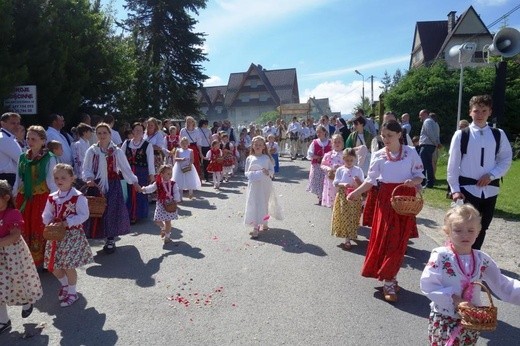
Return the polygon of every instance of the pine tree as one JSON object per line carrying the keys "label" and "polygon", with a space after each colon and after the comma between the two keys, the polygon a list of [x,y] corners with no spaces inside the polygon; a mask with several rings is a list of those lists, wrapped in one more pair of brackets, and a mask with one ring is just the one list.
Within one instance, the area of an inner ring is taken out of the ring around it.
{"label": "pine tree", "polygon": [[392,80],[392,87],[396,86],[402,78],[402,74],[400,70],[401,69],[397,69],[394,74]]}
{"label": "pine tree", "polygon": [[207,59],[202,50],[202,45],[204,41],[204,34],[192,32],[197,21],[188,13],[198,14],[198,10],[206,8],[206,0],[179,0],[175,1],[167,0],[127,0],[126,8],[130,11],[128,18],[125,22],[126,26],[132,31],[134,40],[137,59],[141,64],[138,68],[136,82],[133,86],[136,100],[135,104],[137,112],[142,116],[169,116],[193,114],[198,113],[196,91],[207,77],[202,71],[201,63]]}
{"label": "pine tree", "polygon": [[392,85],[392,80],[390,76],[386,70],[385,71],[383,78],[381,78],[381,83],[384,85],[380,88],[382,88],[384,93],[388,92]]}

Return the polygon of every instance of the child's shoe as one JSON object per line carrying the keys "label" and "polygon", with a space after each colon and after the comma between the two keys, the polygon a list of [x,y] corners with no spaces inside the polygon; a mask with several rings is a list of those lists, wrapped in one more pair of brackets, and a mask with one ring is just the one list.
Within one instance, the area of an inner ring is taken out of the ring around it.
{"label": "child's shoe", "polygon": [[259,234],[259,229],[258,227],[254,227],[253,231],[251,232],[250,233],[252,239],[257,239]]}
{"label": "child's shoe", "polygon": [[62,307],[66,307],[70,306],[78,300],[79,298],[77,294],[67,294],[66,298],[61,302],[60,306]]}
{"label": "child's shoe", "polygon": [[61,286],[61,287],[58,293],[58,297],[60,302],[64,300],[67,297],[68,293],[68,286]]}
{"label": "child's shoe", "polygon": [[172,242],[171,236],[171,232],[167,232],[169,233],[165,233],[165,235],[163,239],[164,243],[166,244]]}

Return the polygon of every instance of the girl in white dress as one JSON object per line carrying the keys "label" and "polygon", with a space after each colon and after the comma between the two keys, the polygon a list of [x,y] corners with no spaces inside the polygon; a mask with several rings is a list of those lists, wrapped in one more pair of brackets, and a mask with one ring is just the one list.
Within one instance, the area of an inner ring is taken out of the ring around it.
{"label": "girl in white dress", "polygon": [[267,223],[271,216],[278,220],[283,220],[282,210],[279,205],[274,191],[273,184],[271,179],[274,174],[274,163],[271,157],[268,153],[265,140],[262,136],[255,136],[252,141],[251,154],[246,158],[245,169],[245,174],[248,180],[247,193],[244,220],[244,225],[253,226],[253,230],[250,234],[254,239],[258,237],[259,231],[267,230]]}
{"label": "girl in white dress", "polygon": [[187,137],[183,137],[180,142],[180,147],[175,154],[175,164],[173,168],[173,180],[177,183],[179,190],[188,190],[190,199],[193,198],[193,190],[197,190],[201,188],[201,182],[194,165],[194,154],[192,149],[188,148],[189,144],[189,141]]}

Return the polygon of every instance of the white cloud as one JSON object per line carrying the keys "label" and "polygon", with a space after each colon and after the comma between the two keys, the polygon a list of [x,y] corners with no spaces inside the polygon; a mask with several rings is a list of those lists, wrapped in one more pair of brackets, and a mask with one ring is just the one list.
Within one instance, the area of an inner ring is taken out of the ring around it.
{"label": "white cloud", "polygon": [[476,0],[476,4],[482,6],[500,6],[506,4],[508,0]]}
{"label": "white cloud", "polygon": [[310,80],[328,78],[342,76],[342,75],[355,73],[355,70],[363,71],[366,70],[370,70],[390,65],[393,65],[409,61],[410,59],[410,55],[406,55],[404,56],[392,57],[370,62],[360,65],[352,67],[348,67],[335,70],[313,73],[303,75],[302,78],[306,80]]}
{"label": "white cloud", "polygon": [[223,85],[224,83],[221,77],[217,76],[211,76],[202,84],[206,87],[211,86],[216,86]]}
{"label": "white cloud", "polygon": [[211,34],[211,38],[224,37],[225,33],[236,31],[243,31],[246,27],[249,33],[256,28],[265,28],[269,23],[279,21],[283,18],[294,16],[304,11],[319,7],[325,4],[337,1],[338,0],[264,0],[260,1],[256,0],[216,0],[214,8],[210,6],[203,12],[201,12],[200,21],[197,26],[197,30]]}
{"label": "white cloud", "polygon": [[[329,98],[330,105],[333,112],[341,112],[341,114],[350,114],[356,106],[361,102],[362,88],[362,81],[356,81],[346,84],[341,81],[334,81],[332,82],[325,82],[319,84],[311,90],[307,88],[300,97],[300,102],[306,102],[309,97],[322,98]],[[374,81],[374,101],[377,101],[379,96],[381,83],[377,81]],[[370,83],[365,83],[365,97],[370,99]]]}

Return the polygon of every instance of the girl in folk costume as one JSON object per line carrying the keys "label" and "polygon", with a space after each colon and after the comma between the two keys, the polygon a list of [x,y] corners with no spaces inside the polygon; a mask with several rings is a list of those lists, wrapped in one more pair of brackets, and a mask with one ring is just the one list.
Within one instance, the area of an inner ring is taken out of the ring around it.
{"label": "girl in folk costume", "polygon": [[180,144],[179,142],[180,140],[177,127],[172,125],[173,126],[170,126],[168,130],[170,134],[165,137],[166,141],[167,150],[169,151],[169,155],[167,156],[166,161],[167,163],[172,165],[173,167],[174,162],[173,157],[174,159],[176,149],[178,148]]}
{"label": "girl in folk costume", "polygon": [[[211,148],[211,131],[208,127],[208,120],[204,119],[201,119],[198,124],[198,129],[200,134],[199,136],[200,142],[196,143],[201,154],[201,158],[204,159],[207,153]],[[207,166],[210,162],[206,160],[203,160],[201,169],[205,180],[209,183],[210,174],[207,170]]]}
{"label": "girl in folk costume", "polygon": [[188,190],[190,199],[193,198],[193,190],[197,190],[201,188],[201,182],[194,165],[194,160],[195,158],[194,151],[188,147],[189,143],[188,137],[183,137],[180,142],[181,147],[176,151],[175,158],[175,164],[173,168],[173,180],[177,183],[179,190]]}
{"label": "girl in folk costume", "polygon": [[[335,173],[335,177],[333,183],[337,188],[337,193],[334,204],[332,215],[332,235],[346,239],[342,247],[346,250],[350,250],[352,245],[350,241],[357,238],[357,233],[359,226],[359,222],[361,214],[361,198],[351,201],[347,201],[346,197],[348,192],[352,191],[360,185],[364,179],[364,174],[360,167],[354,165],[357,160],[355,149],[348,148],[343,151],[342,156],[344,161],[344,165],[338,168]],[[339,140],[343,142],[341,135],[333,135],[339,136]]]}
{"label": "girl in folk costume", "polygon": [[402,263],[409,239],[412,231],[416,226],[415,216],[406,216],[397,214],[391,205],[391,196],[395,187],[403,184],[405,187],[401,188],[400,195],[416,195],[416,186],[422,182],[423,176],[422,172],[423,168],[422,162],[414,148],[400,144],[400,138],[402,134],[400,124],[393,120],[382,125],[381,135],[386,147],[374,153],[370,166],[367,177],[361,185],[346,197],[350,200],[355,200],[377,183],[377,178],[381,180],[374,211],[374,216],[371,234],[362,271],[362,275],[366,277],[373,277],[384,281],[383,291],[385,300],[392,302],[397,301],[397,284],[396,277]]}
{"label": "girl in folk costume", "polygon": [[73,187],[74,178],[73,169],[70,165],[60,163],[54,167],[54,178],[59,190],[50,194],[42,215],[44,224],[49,225],[61,224],[66,227],[65,237],[60,241],[47,241],[44,266],[62,283],[58,295],[62,307],[67,307],[71,305],[79,298],[76,290],[77,278],[76,268],[81,267],[93,261],[92,253],[83,229],[83,224],[89,217],[88,202],[84,195]]}
{"label": "girl in folk costume", "polygon": [[42,297],[42,290],[40,280],[29,249],[21,236],[22,229],[24,228],[24,221],[22,215],[14,206],[11,187],[6,180],[0,180],[0,334],[11,329],[11,323],[7,311],[7,305],[22,305],[22,317],[26,318],[33,312],[33,304]]}
{"label": "girl in folk costume", "polygon": [[233,173],[233,169],[236,161],[234,144],[229,141],[229,135],[225,132],[221,132],[222,147],[223,157],[223,181],[228,182]]}
{"label": "girl in folk costume", "polygon": [[222,164],[223,160],[223,156],[222,151],[220,148],[220,141],[214,140],[211,145],[211,149],[207,153],[205,159],[209,161],[207,168],[209,173],[213,173],[213,182],[215,190],[220,188],[220,184],[222,177],[223,166]]}
{"label": "girl in folk costume", "polygon": [[329,208],[333,206],[336,195],[336,187],[333,183],[335,175],[336,169],[343,165],[344,162],[343,157],[343,141],[341,135],[336,134],[332,136],[332,150],[325,154],[321,164],[321,168],[325,174],[323,186],[322,201],[322,205]]}
{"label": "girl in folk costume", "polygon": [[195,167],[195,172],[201,177],[203,176],[201,169],[201,162],[202,156],[199,150],[198,143],[202,142],[201,136],[201,132],[196,128],[196,122],[194,118],[188,115],[185,122],[185,127],[181,129],[180,134],[181,139],[185,137],[188,139],[188,147],[192,150],[193,154],[193,158],[192,162]]}
{"label": "girl in folk costume", "polygon": [[116,247],[114,237],[129,233],[130,229],[130,219],[126,208],[119,176],[120,171],[127,183],[133,184],[137,191],[140,191],[137,177],[132,171],[124,152],[111,141],[111,136],[110,127],[105,123],[99,123],[96,127],[96,134],[98,139],[98,143],[92,146],[87,150],[83,170],[83,179],[89,187],[98,187],[100,191],[107,198],[107,205],[104,213],[101,218],[90,218],[86,225],[86,231],[89,236],[93,238],[106,238],[106,243],[103,249],[108,254],[114,253]]}
{"label": "girl in folk costume", "polygon": [[27,140],[29,148],[27,152],[21,154],[19,161],[17,180],[14,186],[18,186],[18,192],[15,203],[16,207],[20,210],[24,218],[25,226],[22,232],[23,237],[30,249],[36,266],[39,267],[43,265],[45,246],[45,240],[43,236],[44,225],[42,221],[41,215],[44,209],[49,193],[57,190],[52,174],[54,167],[58,162],[56,157],[45,148],[46,138],[46,133],[43,127],[39,126],[30,126],[27,131]]}
{"label": "girl in folk costume", "polygon": [[[121,149],[125,154],[133,173],[137,176],[139,186],[145,186],[155,180],[155,171],[153,145],[146,141],[143,137],[145,129],[141,122],[135,122],[132,126],[132,130],[133,138],[124,142]],[[135,223],[140,219],[144,219],[148,218],[149,204],[148,197],[138,193],[132,184],[127,184],[128,195],[127,206],[130,217],[130,222]]]}
{"label": "girl in folk costume", "polygon": [[494,260],[484,252],[472,248],[481,229],[481,217],[478,211],[469,203],[450,209],[445,216],[443,229],[448,237],[447,245],[434,249],[420,279],[421,291],[431,300],[428,330],[429,345],[476,345],[480,332],[463,328],[461,321],[461,317],[457,312],[457,307],[465,307],[482,306],[480,286],[473,284],[483,280],[495,295],[507,302],[520,306],[520,282],[502,274]]}
{"label": "girl in folk costume", "polygon": [[308,191],[318,196],[318,205],[322,204],[323,185],[325,174],[321,168],[321,162],[324,155],[332,149],[331,141],[327,137],[327,131],[324,126],[318,125],[317,130],[316,128],[317,139],[313,140],[310,145],[307,152],[307,157],[311,162],[309,177],[309,182],[307,188]]}
{"label": "girl in folk costume", "polygon": [[144,139],[150,143],[153,147],[154,158],[154,162],[155,172],[164,162],[165,157],[170,153],[166,148],[166,143],[164,133],[160,129],[160,124],[159,120],[153,117],[149,117],[146,122],[146,131],[144,134]]}
{"label": "girl in folk costume", "polygon": [[270,133],[267,137],[268,142],[267,143],[268,150],[274,161],[274,173],[279,173],[279,147],[277,142],[275,142],[275,135],[271,134]]}
{"label": "girl in folk costume", "polygon": [[[84,160],[86,152],[91,145],[90,142],[93,132],[92,127],[84,123],[80,123],[76,128],[79,139],[72,144],[72,149],[74,173],[77,178],[81,181],[82,171],[82,167]],[[78,183],[80,186],[85,183],[78,181]]]}
{"label": "girl in folk costume", "polygon": [[244,224],[248,226],[253,226],[253,230],[250,234],[253,238],[257,238],[260,231],[267,229],[267,223],[271,216],[278,220],[283,220],[282,211],[278,203],[271,178],[274,174],[274,170],[273,161],[268,152],[263,136],[255,136],[252,141],[251,153],[246,160],[245,170],[245,174],[248,180],[244,220]]}
{"label": "girl in folk costume", "polygon": [[251,138],[248,134],[246,128],[244,128],[240,131],[239,140],[237,145],[237,149],[239,154],[238,163],[238,167],[240,171],[244,171],[246,158],[247,158],[251,145]]}
{"label": "girl in folk costume", "polygon": [[177,203],[181,201],[181,197],[178,185],[172,179],[172,166],[167,164],[160,167],[155,181],[153,184],[146,186],[142,188],[143,193],[152,193],[157,191],[158,198],[154,215],[154,221],[160,228],[160,235],[165,243],[171,242],[171,221],[178,219],[178,215],[177,211],[170,212],[165,210],[165,204],[172,203]]}

